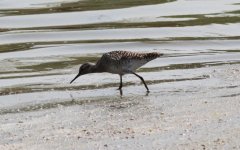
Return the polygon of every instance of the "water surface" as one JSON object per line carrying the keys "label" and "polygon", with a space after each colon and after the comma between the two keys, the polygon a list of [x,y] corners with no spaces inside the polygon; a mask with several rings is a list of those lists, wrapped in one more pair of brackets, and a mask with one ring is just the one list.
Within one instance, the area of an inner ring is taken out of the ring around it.
{"label": "water surface", "polygon": [[[68,84],[77,72],[80,65],[85,62],[96,62],[103,53],[115,50],[126,50],[142,52],[155,52],[165,53],[164,57],[152,61],[137,71],[143,76],[151,89],[151,95],[164,99],[169,95],[174,95],[178,98],[178,93],[184,94],[188,93],[193,94],[197,92],[201,94],[208,90],[216,92],[208,97],[218,97],[227,96],[238,97],[239,82],[227,79],[237,77],[230,71],[220,75],[213,71],[222,67],[238,65],[240,61],[240,9],[238,0],[211,0],[207,1],[197,0],[192,1],[186,0],[138,0],[100,1],[90,0],[84,1],[70,0],[24,0],[20,2],[15,0],[1,0],[0,6],[0,114],[14,113],[44,109],[49,109],[55,107],[59,104],[67,106],[92,102],[103,102],[109,99],[113,100],[121,97],[116,89],[119,83],[119,76],[110,74],[94,74],[83,76],[73,84]],[[127,75],[124,79],[123,97],[132,98],[145,95],[143,86],[135,76]],[[77,102],[71,102],[73,98]]]}

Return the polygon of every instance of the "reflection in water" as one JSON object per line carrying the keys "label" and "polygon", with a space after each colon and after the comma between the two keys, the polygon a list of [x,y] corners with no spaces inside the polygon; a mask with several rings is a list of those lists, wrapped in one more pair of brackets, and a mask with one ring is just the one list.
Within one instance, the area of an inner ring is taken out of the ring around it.
{"label": "reflection in water", "polygon": [[27,1],[27,3],[23,3],[19,4],[16,0],[7,0],[9,1],[4,1],[0,3],[1,5],[2,3],[3,14],[8,15],[26,15],[35,14],[56,13],[68,12],[81,11],[100,10],[109,9],[126,8],[135,6],[148,5],[158,4],[175,1],[176,0],[130,0],[132,1],[126,0],[117,0],[119,1],[111,0],[112,1],[106,0],[89,0],[85,1],[79,0],[72,0],[62,1],[61,3],[57,0],[44,0],[44,2],[40,1],[42,0]]}

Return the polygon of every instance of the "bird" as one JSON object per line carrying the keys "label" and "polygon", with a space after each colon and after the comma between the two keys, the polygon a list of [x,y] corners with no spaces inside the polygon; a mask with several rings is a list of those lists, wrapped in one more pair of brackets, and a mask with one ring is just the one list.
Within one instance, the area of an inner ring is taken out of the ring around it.
{"label": "bird", "polygon": [[102,56],[95,64],[89,63],[85,63],[80,66],[78,74],[75,76],[73,80],[71,80],[70,85],[74,81],[79,77],[86,74],[95,73],[101,73],[105,72],[114,74],[118,74],[120,77],[120,84],[118,90],[122,90],[122,85],[123,87],[122,80],[122,76],[126,74],[132,74],[138,77],[143,83],[148,93],[149,89],[142,76],[141,76],[136,73],[136,70],[150,61],[164,55],[161,53],[156,52],[142,53],[138,52],[124,51],[120,50],[118,51],[113,51],[105,53]]}

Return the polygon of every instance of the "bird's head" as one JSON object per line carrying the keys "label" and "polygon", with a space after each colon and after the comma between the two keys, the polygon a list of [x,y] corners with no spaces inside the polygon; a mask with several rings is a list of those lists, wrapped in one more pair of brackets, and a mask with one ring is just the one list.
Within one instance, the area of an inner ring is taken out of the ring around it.
{"label": "bird's head", "polygon": [[79,69],[79,73],[77,75],[70,83],[70,84],[80,76],[86,74],[93,72],[92,71],[93,65],[89,63],[85,63],[81,65]]}

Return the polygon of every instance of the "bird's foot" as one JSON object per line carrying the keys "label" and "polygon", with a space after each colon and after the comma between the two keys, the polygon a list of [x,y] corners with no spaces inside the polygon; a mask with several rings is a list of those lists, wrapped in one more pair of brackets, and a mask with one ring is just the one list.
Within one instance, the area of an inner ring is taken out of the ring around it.
{"label": "bird's foot", "polygon": [[120,88],[117,88],[117,90],[122,90],[122,87],[118,87]]}
{"label": "bird's foot", "polygon": [[122,89],[118,90],[120,91],[120,96],[122,99],[123,94]]}
{"label": "bird's foot", "polygon": [[148,89],[146,92],[146,96],[148,96],[150,92]]}

